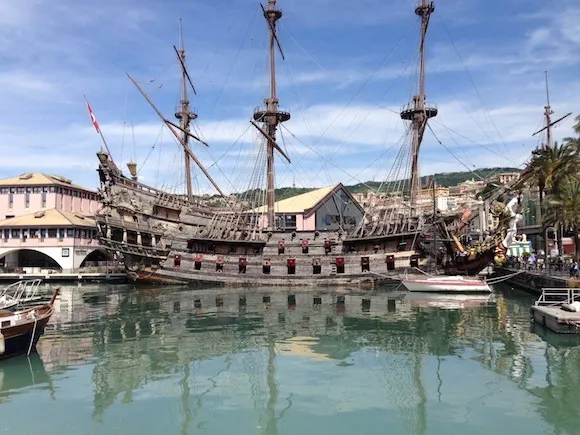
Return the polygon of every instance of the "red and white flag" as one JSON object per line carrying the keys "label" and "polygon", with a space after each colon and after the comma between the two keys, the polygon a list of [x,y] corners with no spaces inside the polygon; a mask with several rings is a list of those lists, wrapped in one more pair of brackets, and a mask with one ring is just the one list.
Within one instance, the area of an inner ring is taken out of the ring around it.
{"label": "red and white flag", "polygon": [[96,118],[88,101],[85,96],[87,108],[92,122],[95,128],[98,133],[101,133],[98,122],[97,122]]}

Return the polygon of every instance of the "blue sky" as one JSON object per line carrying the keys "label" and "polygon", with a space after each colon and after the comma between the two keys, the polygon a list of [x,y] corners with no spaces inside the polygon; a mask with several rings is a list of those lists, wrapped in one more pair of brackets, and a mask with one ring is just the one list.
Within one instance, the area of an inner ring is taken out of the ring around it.
{"label": "blue sky", "polygon": [[[133,157],[141,168],[140,177],[144,182],[176,191],[184,190],[181,151],[156,116],[124,74],[129,71],[144,86],[167,117],[173,113],[177,102],[178,66],[172,46],[178,43],[178,19],[182,17],[190,71],[199,95],[191,103],[199,115],[195,128],[211,146],[209,150],[197,145],[193,148],[225,191],[247,188],[258,143],[249,119],[268,92],[267,63],[267,27],[255,0],[202,1],[192,0],[99,0],[21,0],[0,3],[0,150],[0,177],[35,171],[61,174],[89,187],[97,187],[96,165],[100,139],[89,120],[82,96],[86,93],[117,162],[123,165]],[[279,33],[287,60],[278,62],[279,103],[294,114],[283,130],[283,144],[293,160],[293,166],[277,160],[277,185],[321,186],[340,181],[347,183],[387,177],[405,128],[395,112],[409,100],[416,87],[418,24],[412,0],[363,0],[355,2],[280,0],[279,5],[284,12]],[[530,135],[541,127],[545,98],[543,70],[549,70],[554,117],[580,111],[577,97],[580,93],[580,6],[575,0],[560,0],[556,9],[539,0],[504,0],[438,0],[428,36],[428,100],[437,103],[440,113],[431,125],[441,144],[427,131],[421,155],[422,174],[482,167],[520,165],[539,140]],[[572,116],[554,131],[556,139],[571,135]],[[196,186],[200,192],[212,192],[208,183],[196,173]]]}

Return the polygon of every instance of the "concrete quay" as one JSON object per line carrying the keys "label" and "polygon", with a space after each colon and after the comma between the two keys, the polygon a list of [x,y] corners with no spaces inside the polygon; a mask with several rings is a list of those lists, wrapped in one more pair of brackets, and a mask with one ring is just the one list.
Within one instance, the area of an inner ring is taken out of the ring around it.
{"label": "concrete quay", "polygon": [[65,283],[69,282],[117,282],[121,283],[126,282],[126,277],[125,273],[93,273],[80,272],[76,273],[53,273],[49,274],[43,273],[0,273],[0,282],[5,282],[9,283],[24,280],[42,279],[45,282],[61,282]]}
{"label": "concrete quay", "polygon": [[543,288],[565,288],[570,286],[570,279],[562,272],[550,273],[550,271],[545,271],[529,270],[513,268],[495,268],[492,276],[498,278],[503,276],[514,275],[505,281],[506,284],[513,286],[534,294],[540,295]]}

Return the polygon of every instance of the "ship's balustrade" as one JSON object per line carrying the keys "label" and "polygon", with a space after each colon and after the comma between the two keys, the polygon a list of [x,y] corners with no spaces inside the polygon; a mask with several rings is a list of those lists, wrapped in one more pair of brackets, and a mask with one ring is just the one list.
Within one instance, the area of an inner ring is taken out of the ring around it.
{"label": "ship's balustrade", "polygon": [[157,228],[152,228],[149,223],[138,222],[132,221],[127,221],[118,218],[110,217],[105,218],[101,216],[96,216],[95,218],[99,226],[106,231],[106,226],[115,227],[122,229],[126,229],[135,231],[146,232],[158,235],[162,235],[165,230]]}

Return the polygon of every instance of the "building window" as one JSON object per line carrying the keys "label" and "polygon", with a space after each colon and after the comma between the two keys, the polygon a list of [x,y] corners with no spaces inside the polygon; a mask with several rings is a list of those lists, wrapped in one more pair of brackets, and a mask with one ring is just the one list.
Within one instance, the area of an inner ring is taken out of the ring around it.
{"label": "building window", "polygon": [[73,229],[67,229],[66,232],[66,237],[69,238],[74,238],[75,234],[75,230]]}
{"label": "building window", "polygon": [[285,229],[296,229],[296,215],[287,215],[283,218],[285,218]]}
{"label": "building window", "polygon": [[42,189],[42,188],[38,186],[39,187],[33,187],[33,193],[41,193]]}
{"label": "building window", "polygon": [[48,229],[48,238],[56,238],[57,236],[57,229]]}
{"label": "building window", "polygon": [[42,186],[42,192],[48,193],[49,192],[49,188],[48,186],[44,186],[43,188]]}
{"label": "building window", "polygon": [[58,230],[58,237],[59,241],[63,241],[63,240],[65,236],[65,229],[61,229],[63,228],[59,229]]}
{"label": "building window", "polygon": [[40,232],[40,236],[42,242],[46,237],[47,233],[47,230],[45,229],[41,229]]}
{"label": "building window", "polygon": [[1,188],[0,189],[0,194],[5,194],[9,193],[9,189],[5,187]]}
{"label": "building window", "polygon": [[44,208],[46,207],[46,201],[47,199],[46,192],[42,192],[41,195],[41,207]]}
{"label": "building window", "polygon": [[25,197],[25,208],[29,208],[30,204],[30,193],[26,192]]}
{"label": "building window", "polygon": [[20,237],[20,230],[18,229],[12,229],[11,232],[11,238],[15,239],[19,239]]}
{"label": "building window", "polygon": [[39,234],[39,230],[33,228],[29,230],[30,238],[38,238]]}
{"label": "building window", "polygon": [[10,235],[10,230],[8,229],[4,229],[3,232],[3,237],[4,241],[7,241],[9,239]]}
{"label": "building window", "polygon": [[25,193],[25,189],[23,187],[19,187],[17,188],[16,189],[16,193],[20,194]]}
{"label": "building window", "polygon": [[55,193],[56,191],[56,187],[54,186],[50,186],[49,188],[49,192],[51,193]]}

